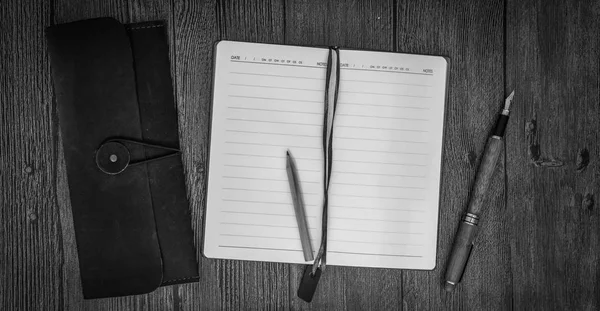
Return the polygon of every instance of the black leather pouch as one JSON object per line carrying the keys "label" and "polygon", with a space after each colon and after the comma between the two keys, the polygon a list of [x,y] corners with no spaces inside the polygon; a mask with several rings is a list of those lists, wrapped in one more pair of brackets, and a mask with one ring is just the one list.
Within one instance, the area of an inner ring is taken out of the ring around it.
{"label": "black leather pouch", "polygon": [[177,114],[174,100],[168,53],[168,46],[163,22],[155,22],[124,25],[110,17],[50,26],[46,32],[49,48],[56,100],[66,165],[83,291],[85,299],[148,293],[160,286],[198,281],[198,269],[183,169],[179,148]]}

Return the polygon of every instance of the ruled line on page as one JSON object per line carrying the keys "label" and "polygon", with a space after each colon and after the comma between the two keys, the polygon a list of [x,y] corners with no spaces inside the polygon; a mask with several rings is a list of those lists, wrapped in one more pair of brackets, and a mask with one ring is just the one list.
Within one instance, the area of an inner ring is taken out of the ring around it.
{"label": "ruled line on page", "polygon": [[338,159],[334,158],[333,161],[336,162],[340,162],[361,163],[366,163],[375,164],[388,165],[407,166],[412,167],[410,166],[421,167],[425,167],[429,166],[425,164],[403,163],[383,162],[376,161],[372,161],[352,160],[346,160]]}
{"label": "ruled line on page", "polygon": [[[221,189],[227,190],[246,191],[260,192],[275,193],[290,193],[290,191],[288,190],[284,191],[276,190],[256,189],[239,188],[229,187],[224,187]],[[303,192],[303,195],[320,195],[319,193],[305,192]]]}
{"label": "ruled line on page", "polygon": [[[266,76],[282,78],[306,79],[311,80],[318,80],[323,81],[326,79],[316,77],[296,76],[285,75],[269,74],[260,73],[242,72],[237,72],[231,71],[230,74],[248,75],[257,76]],[[433,85],[421,84],[406,83],[387,81],[360,80],[358,79],[345,79],[342,77],[340,82],[353,82],[368,83],[385,84],[404,85],[408,86],[427,87],[433,87]]]}
{"label": "ruled line on page", "polygon": [[281,145],[273,144],[261,143],[241,142],[225,141],[225,143],[230,144],[237,144],[248,145],[267,146],[276,147],[287,148],[294,148],[313,149],[322,149],[319,147],[304,146],[290,145]]}
{"label": "ruled line on page", "polygon": [[[294,90],[301,91],[320,92],[324,92],[324,89],[308,89],[300,88],[269,85],[247,84],[233,83],[228,84],[234,86],[248,87],[263,88],[271,89]],[[431,98],[433,97],[425,96],[414,95],[404,94],[383,93],[375,92],[366,92],[352,91],[340,90],[339,93],[358,94],[372,95],[387,96],[407,97],[414,98]]]}
{"label": "ruled line on page", "polygon": [[372,196],[357,195],[345,194],[340,194],[332,193],[333,196],[344,197],[355,197],[359,198],[378,199],[401,200],[414,201],[425,201],[425,199],[421,198],[417,198],[397,197],[392,197]]}
{"label": "ruled line on page", "polygon": [[[367,241],[352,241],[348,240],[328,239],[328,242],[348,243],[367,244],[381,245],[396,246],[405,246],[422,247],[422,244],[400,243],[389,243],[385,242]],[[285,240],[299,240],[295,237],[290,237],[268,236],[248,235],[232,234],[225,234],[221,233],[218,235],[223,236],[237,237],[256,238],[272,239]],[[311,238],[312,241],[318,241],[319,239],[312,237]]]}
{"label": "ruled line on page", "polygon": [[264,132],[257,131],[237,130],[227,129],[224,131],[229,132],[241,133],[256,134],[275,135],[287,136],[298,137],[321,137],[321,135],[317,135],[297,134],[276,133]]}
{"label": "ruled line on page", "polygon": [[334,173],[343,174],[348,174],[363,175],[367,175],[386,176],[397,177],[416,178],[426,178],[426,176],[413,175],[393,174],[374,173],[362,172],[339,171],[338,171],[333,170]]}
{"label": "ruled line on page", "polygon": [[[254,180],[263,181],[276,181],[288,183],[288,180],[278,179],[261,178],[255,177],[248,177],[230,176],[223,176],[223,178],[234,179]],[[300,182],[304,183],[311,184],[318,184],[319,182],[308,181],[303,180]]]}
{"label": "ruled line on page", "polygon": [[[410,235],[422,235],[425,233],[417,232],[394,231],[378,230],[369,230],[353,229],[335,228],[332,227],[327,230],[347,231],[352,232],[375,233],[395,234]],[[238,225],[243,226],[262,227],[285,228],[293,229],[297,229],[297,226],[292,226],[272,225],[260,224],[244,223],[224,222],[220,222],[221,225]],[[309,227],[308,230],[317,230],[317,228],[313,228]]]}
{"label": "ruled line on page", "polygon": [[[283,214],[264,213],[260,212],[252,212],[234,211],[222,210],[220,211],[224,213],[235,214],[254,215],[274,216],[287,217],[296,217],[295,215]],[[317,218],[317,216],[313,216],[305,215],[305,217],[310,218]]]}
{"label": "ruled line on page", "polygon": [[218,247],[225,248],[231,248],[244,249],[261,250],[280,251],[300,252],[302,252],[302,250],[290,249],[273,248],[253,247],[239,246],[231,245],[218,245]]}
{"label": "ruled line on page", "polygon": [[293,90],[304,91],[323,92],[326,90],[322,89],[307,89],[291,87],[274,86],[262,85],[243,84],[235,83],[229,83],[229,85],[233,86],[252,87],[261,88],[276,89]]}
{"label": "ruled line on page", "polygon": [[[256,203],[265,204],[278,205],[282,205],[289,206],[289,203],[276,202],[262,201],[246,200],[226,199],[224,197],[223,201],[233,202],[246,203]],[[306,207],[315,207],[318,205],[309,204],[305,204]]]}
{"label": "ruled line on page", "polygon": [[278,159],[282,159],[286,157],[280,156],[276,156],[260,155],[250,154],[232,153],[223,153],[226,155],[240,156],[251,157],[265,158]]}
{"label": "ruled line on page", "polygon": [[424,246],[421,244],[401,243],[389,243],[385,242],[365,241],[356,241],[344,240],[330,239],[332,240],[328,240],[328,242],[349,243],[366,244],[392,246],[405,246],[420,247]]}
{"label": "ruled line on page", "polygon": [[397,151],[392,151],[374,150],[358,149],[344,148],[336,147],[333,149],[338,150],[352,151],[361,152],[366,152],[379,153],[394,154],[398,154],[417,155],[423,155],[425,156],[430,154],[426,153],[409,152]]}
{"label": "ruled line on page", "polygon": [[311,103],[323,103],[323,101],[311,100],[305,100],[293,99],[283,98],[263,97],[248,96],[240,95],[233,95],[229,94],[228,97],[244,98],[251,99],[271,100],[282,101],[300,102]]}
{"label": "ruled line on page", "polygon": [[328,230],[347,231],[354,232],[375,233],[397,234],[410,235],[422,235],[425,233],[413,232],[392,231],[376,230],[369,230],[353,229],[333,228],[328,228]]}
{"label": "ruled line on page", "polygon": [[[280,159],[284,159],[287,157],[283,156],[277,156],[259,155],[253,154],[233,153],[227,153],[226,151],[225,155],[243,156],[254,157],[267,158]],[[295,157],[295,159],[307,160],[316,161],[320,161],[321,159],[308,158],[300,157]]]}
{"label": "ruled line on page", "polygon": [[249,119],[231,118],[226,118],[226,120],[237,121],[252,122],[257,123],[261,123],[280,124],[290,124],[294,125],[311,126],[315,126],[320,127],[323,125],[317,124],[309,124],[303,123],[285,122],[275,121],[257,120]]}
{"label": "ruled line on page", "polygon": [[[298,238],[283,237],[275,236],[267,236],[247,235],[229,234],[225,234],[221,233],[218,235],[223,236],[238,237],[257,238],[273,239],[288,240],[298,240]],[[319,239],[313,238],[311,238],[311,240],[316,241]]]}
{"label": "ruled line on page", "polygon": [[414,98],[426,98],[428,99],[433,97],[426,96],[422,96],[403,94],[396,94],[386,93],[368,92],[348,91],[339,91],[339,93],[358,94],[372,95],[385,96],[405,97]]}
{"label": "ruled line on page", "polygon": [[257,76],[267,76],[285,78],[307,79],[312,80],[319,80],[323,81],[326,79],[313,77],[297,76],[282,75],[270,74],[259,73],[239,72],[230,72],[230,74],[250,75]]}
{"label": "ruled line on page", "polygon": [[423,256],[413,255],[409,255],[391,254],[371,253],[350,252],[337,251],[333,250],[329,250],[326,252],[331,253],[346,254],[357,255],[361,255],[380,256],[399,257],[408,257],[419,258],[423,258]]}
{"label": "ruled line on page", "polygon": [[257,111],[278,112],[284,113],[299,114],[306,114],[321,115],[324,113],[320,112],[313,112],[297,111],[283,110],[271,109],[251,108],[247,107],[231,106],[226,107],[229,109],[240,110]]}
{"label": "ruled line on page", "polygon": [[[264,169],[281,170],[285,170],[285,168],[268,167],[256,166],[237,165],[231,164],[224,164],[224,166],[229,167],[238,167],[256,169]],[[320,172],[320,170],[298,169],[300,170],[297,171],[302,172]]]}
{"label": "ruled line on page", "polygon": [[335,138],[337,139],[354,140],[374,141],[385,142],[395,142],[402,143],[421,144],[426,144],[429,142],[413,141],[399,140],[387,139],[367,138],[350,137],[340,136],[336,136]]}
{"label": "ruled line on page", "polygon": [[[247,226],[258,227],[277,228],[283,228],[296,229],[299,227],[295,226],[291,226],[275,225],[257,224],[245,223],[225,222],[220,222],[221,225],[234,225]],[[309,230],[318,230],[315,228],[309,228]]]}
{"label": "ruled line on page", "polygon": [[331,205],[328,207],[335,208],[342,208],[361,209],[365,210],[382,211],[388,211],[407,212],[424,213],[427,212],[422,210],[408,209],[388,208],[384,208],[364,207],[347,206],[341,205]]}
{"label": "ruled line on page", "polygon": [[427,73],[410,72],[398,71],[393,71],[383,70],[364,68],[358,68],[342,67],[341,70],[347,70],[366,71],[381,72],[390,73],[407,74],[420,75],[433,76],[433,74]]}
{"label": "ruled line on page", "polygon": [[419,121],[429,121],[429,119],[415,118],[400,117],[380,116],[363,115],[355,114],[351,114],[337,113],[337,116],[348,116],[364,118],[374,118],[387,119],[400,120]]}
{"label": "ruled line on page", "polygon": [[364,184],[350,183],[332,182],[332,184],[345,185],[351,186],[370,187],[384,187],[388,188],[407,189],[418,189],[423,190],[427,189],[426,187],[422,187],[404,186],[382,185],[380,184]]}
{"label": "ruled line on page", "polygon": [[332,216],[328,217],[331,219],[350,220],[367,221],[371,221],[389,223],[416,223],[414,224],[422,223],[426,223],[424,222],[417,221],[403,220],[398,220],[378,219],[359,218],[343,217],[337,217]]}
{"label": "ruled line on page", "polygon": [[364,106],[369,107],[384,107],[399,108],[406,109],[425,110],[430,110],[430,108],[429,107],[409,106],[387,105],[376,104],[362,103],[356,103],[342,102],[338,102],[339,105],[354,105],[364,107]]}
{"label": "ruled line on page", "polygon": [[344,79],[342,78],[340,82],[356,82],[367,83],[386,84],[402,85],[411,86],[430,87],[432,87],[432,85],[420,84],[404,83],[387,81],[376,81],[368,80],[348,79]]}
{"label": "ruled line on page", "polygon": [[382,130],[395,131],[414,132],[420,132],[424,133],[428,132],[427,130],[423,130],[405,129],[383,128],[379,127],[370,127],[351,125],[337,125],[336,123],[335,127],[348,128],[356,128],[367,129]]}

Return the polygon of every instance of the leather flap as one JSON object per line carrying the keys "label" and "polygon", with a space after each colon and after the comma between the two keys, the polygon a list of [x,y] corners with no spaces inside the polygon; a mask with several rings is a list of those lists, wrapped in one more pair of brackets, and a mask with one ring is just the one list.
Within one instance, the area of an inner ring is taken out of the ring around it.
{"label": "leather flap", "polygon": [[[95,152],[106,138],[121,137],[142,141],[143,137],[136,87],[133,56],[129,38],[124,25],[111,18],[102,18],[59,25],[50,27],[47,32],[55,90],[73,214],[83,289],[85,298],[93,298],[130,295],[150,292],[161,285],[163,274],[161,254],[158,239],[147,168],[144,164],[129,167],[119,174],[111,175],[102,172],[95,163]],[[145,156],[143,148],[132,148],[131,158],[141,158]]]}

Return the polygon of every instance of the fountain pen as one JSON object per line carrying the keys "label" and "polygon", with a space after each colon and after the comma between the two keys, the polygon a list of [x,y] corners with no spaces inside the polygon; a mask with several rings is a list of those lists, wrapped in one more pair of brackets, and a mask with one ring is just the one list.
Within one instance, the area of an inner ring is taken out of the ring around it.
{"label": "fountain pen", "polygon": [[484,207],[484,200],[503,145],[503,139],[510,113],[510,108],[514,95],[514,91],[505,99],[505,105],[497,121],[493,134],[488,140],[486,146],[476,177],[468,207],[467,212],[461,220],[459,226],[450,255],[445,275],[445,287],[446,291],[452,291],[462,278],[467,262],[473,247],[473,242],[476,236],[481,212]]}

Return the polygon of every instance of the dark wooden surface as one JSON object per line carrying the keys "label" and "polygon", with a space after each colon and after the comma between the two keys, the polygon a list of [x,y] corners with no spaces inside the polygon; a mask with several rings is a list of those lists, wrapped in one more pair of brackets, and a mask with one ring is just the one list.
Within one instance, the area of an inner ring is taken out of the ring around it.
{"label": "dark wooden surface", "polygon": [[[436,310],[445,309],[596,310],[600,308],[600,209],[597,205],[600,183],[600,1],[562,1],[492,0],[488,1],[390,0],[386,1],[256,0],[175,1],[171,0],[1,0],[0,11],[0,310],[146,310],[291,309]],[[310,45],[339,45],[343,47],[445,55],[451,59],[443,165],[437,268],[432,271],[411,271],[338,267],[329,267],[313,302],[308,305],[294,296],[302,269],[296,265],[205,259],[198,253],[202,282],[162,288],[148,295],[88,301],[82,299],[66,175],[43,29],[52,24],[111,15],[123,22],[163,19],[167,22],[184,160],[198,250],[201,242],[211,83],[212,44],[219,39]],[[482,224],[483,228],[461,286],[451,294],[442,290],[444,266],[460,214],[464,210],[485,140],[505,96],[515,88],[516,95],[505,148],[496,171]]]}

